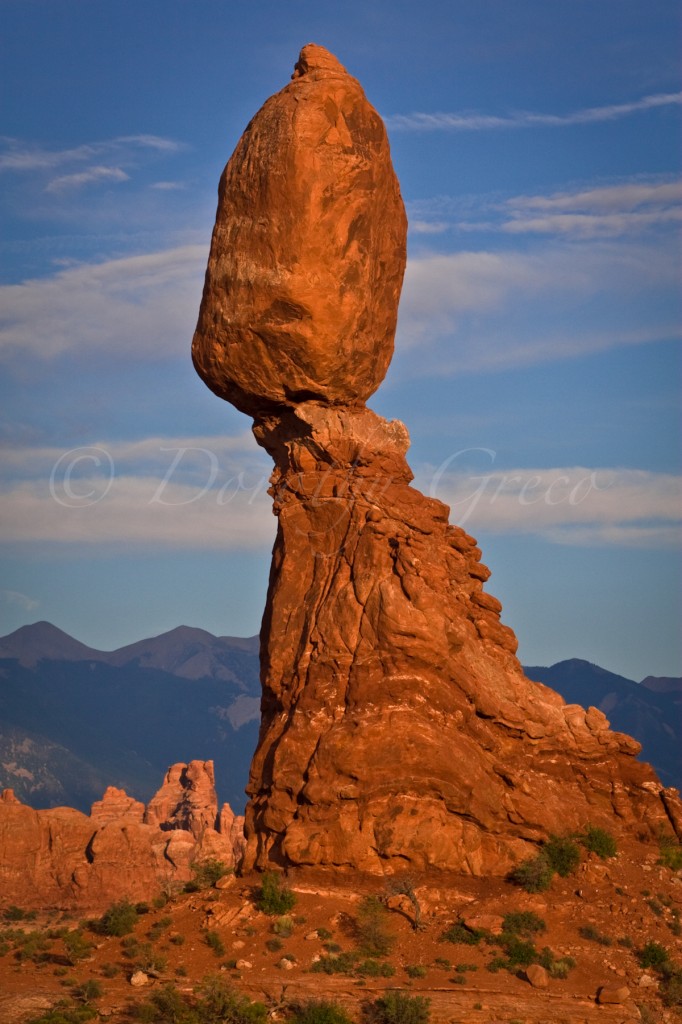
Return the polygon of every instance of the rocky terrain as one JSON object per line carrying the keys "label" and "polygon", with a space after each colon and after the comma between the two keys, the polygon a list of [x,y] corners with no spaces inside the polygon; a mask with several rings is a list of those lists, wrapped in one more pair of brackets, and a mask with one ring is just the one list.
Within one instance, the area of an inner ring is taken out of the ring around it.
{"label": "rocky terrain", "polygon": [[[128,927],[109,935],[98,917],[84,921],[51,908],[32,918],[11,907],[0,924],[0,1019],[5,1024],[37,1019],[60,999],[75,1010],[86,1004],[99,1018],[117,1024],[138,1020],[185,1020],[169,1014],[169,991],[189,1001],[204,979],[264,1003],[269,1019],[288,1021],[295,1006],[332,1002],[345,1009],[353,1020],[372,1020],[363,1013],[389,989],[429,1000],[432,1024],[662,1024],[676,1020],[675,990],[663,970],[663,953],[679,966],[682,878],[662,862],[658,844],[628,841],[606,860],[581,848],[579,862],[567,877],[555,876],[549,889],[534,894],[501,879],[441,878],[415,888],[421,926],[415,930],[415,905],[384,882],[312,877],[293,871],[282,888],[296,900],[266,912],[261,907],[262,875],[224,876],[211,886],[184,894],[178,887],[152,897],[126,917]],[[160,1016],[143,1015],[154,999],[168,1011]],[[110,930],[125,916],[120,913],[104,916]]]}
{"label": "rocky terrain", "polygon": [[87,815],[68,807],[37,811],[19,802],[10,788],[0,793],[0,888],[5,906],[8,901],[26,908],[50,906],[85,910],[102,907],[119,898],[139,899],[191,880],[195,866],[207,860],[218,860],[233,869],[243,850],[243,819],[235,816],[227,803],[219,811],[212,762],[194,761],[172,765],[160,789],[146,807],[117,787],[109,787]]}

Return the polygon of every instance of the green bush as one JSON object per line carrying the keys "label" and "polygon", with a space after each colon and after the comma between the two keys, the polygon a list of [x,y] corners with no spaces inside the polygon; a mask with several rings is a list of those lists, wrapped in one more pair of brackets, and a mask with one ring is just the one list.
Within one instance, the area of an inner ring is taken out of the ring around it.
{"label": "green bush", "polygon": [[528,937],[533,934],[538,934],[546,931],[546,924],[544,920],[532,911],[509,912],[503,919],[503,931],[507,933]]}
{"label": "green bush", "polygon": [[607,859],[613,857],[617,854],[617,845],[613,836],[607,830],[589,825],[583,837],[581,837],[583,844],[587,850],[596,854],[602,859]]}
{"label": "green bush", "polygon": [[12,904],[5,909],[2,914],[2,918],[5,922],[32,921],[37,917],[36,911],[26,911],[19,907]]}
{"label": "green bush", "polygon": [[25,1024],[79,1024],[91,1020],[97,1016],[96,1010],[90,1006],[73,1004],[69,1001],[64,1000],[55,1004],[53,1008],[37,1017],[29,1019]]}
{"label": "green bush", "polygon": [[659,842],[659,864],[675,871],[682,869],[682,845],[674,837],[667,835],[661,835]]}
{"label": "green bush", "polygon": [[554,871],[562,877],[567,877],[576,870],[580,862],[580,850],[577,844],[569,837],[561,837],[553,835],[543,847],[542,851]]}
{"label": "green bush", "polygon": [[398,990],[387,991],[384,996],[376,1000],[368,1009],[368,1016],[372,1024],[428,1024],[430,1017],[430,999],[420,996],[412,997]]}
{"label": "green bush", "polygon": [[424,978],[427,974],[427,968],[422,965],[407,965],[404,970],[410,978]]}
{"label": "green bush", "polygon": [[273,924],[272,929],[274,933],[282,938],[288,938],[293,934],[294,928],[294,921],[289,915],[283,915]]}
{"label": "green bush", "polygon": [[550,887],[554,871],[547,857],[542,852],[535,857],[523,861],[514,868],[508,876],[508,880],[531,893],[535,893],[547,890]]}
{"label": "green bush", "polygon": [[317,929],[317,935],[320,940],[328,940],[332,938],[332,932],[326,928],[322,927]]}
{"label": "green bush", "polygon": [[205,979],[192,996],[183,994],[172,984],[167,985],[152,994],[149,1000],[133,1009],[136,1019],[151,1024],[214,1024],[265,1024],[267,1012],[263,1004],[253,1002],[237,993],[221,978],[212,976]]}
{"label": "green bush", "polygon": [[599,932],[599,931],[593,924],[579,927],[579,933],[581,937],[606,947],[613,945],[611,938]]}
{"label": "green bush", "polygon": [[359,977],[391,977],[395,975],[395,969],[391,964],[379,961],[372,958],[368,958],[358,963],[355,969],[354,974]]}
{"label": "green bush", "polygon": [[388,955],[393,947],[395,939],[387,927],[388,912],[385,907],[377,897],[371,896],[363,898],[359,908],[355,927],[358,947],[361,954],[371,957],[382,957]]}
{"label": "green bush", "polygon": [[478,945],[482,939],[486,936],[486,932],[482,930],[470,929],[465,926],[461,921],[457,921],[441,935],[440,940],[449,942],[455,944]]}
{"label": "green bush", "polygon": [[289,1008],[288,1017],[291,1024],[352,1024],[351,1019],[345,1010],[333,1001],[311,999],[303,1003],[294,1004]]}
{"label": "green bush", "polygon": [[194,881],[200,889],[209,888],[215,885],[218,880],[228,874],[232,873],[232,869],[222,862],[216,859],[209,859],[192,865],[192,869],[194,873]]}
{"label": "green bush", "polygon": [[678,1008],[682,1006],[682,970],[670,966],[666,966],[663,971],[663,975],[661,983],[661,997],[665,1006]]}
{"label": "green bush", "polygon": [[279,876],[272,872],[264,872],[261,886],[256,897],[256,902],[259,910],[271,916],[279,916],[287,914],[294,906],[296,902],[296,896],[290,889],[285,886]]}
{"label": "green bush", "polygon": [[269,938],[265,943],[267,949],[271,952],[277,952],[282,949],[284,944],[281,939],[277,938]]}
{"label": "green bush", "polygon": [[658,969],[669,963],[670,959],[668,951],[664,946],[654,941],[650,941],[643,946],[638,952],[637,957],[641,967],[646,968],[650,967]]}
{"label": "green bush", "polygon": [[344,952],[337,955],[331,955],[323,956],[312,964],[310,970],[314,973],[324,973],[329,975],[336,974],[352,974],[354,970],[359,957],[357,953],[349,952]]}
{"label": "green bush", "polygon": [[120,937],[130,934],[133,930],[137,921],[137,909],[127,900],[122,900],[111,905],[94,925],[94,929],[101,934],[113,937]]}
{"label": "green bush", "polygon": [[552,978],[561,979],[565,979],[568,975],[571,969],[575,967],[575,960],[569,956],[565,956],[552,961],[547,968],[549,973]]}
{"label": "green bush", "polygon": [[101,983],[93,979],[88,979],[73,990],[74,996],[86,1003],[99,998],[103,995],[103,989]]}
{"label": "green bush", "polygon": [[209,930],[204,933],[204,940],[206,944],[213,952],[217,956],[223,956],[226,952],[224,944],[220,936],[216,931]]}
{"label": "green bush", "polygon": [[79,928],[64,934],[62,939],[69,961],[73,965],[79,961],[84,959],[92,952],[92,946],[88,941],[83,933]]}

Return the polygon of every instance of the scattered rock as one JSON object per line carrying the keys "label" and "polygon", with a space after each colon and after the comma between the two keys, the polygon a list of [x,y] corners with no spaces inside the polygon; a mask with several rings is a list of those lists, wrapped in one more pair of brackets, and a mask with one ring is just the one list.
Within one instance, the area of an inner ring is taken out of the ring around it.
{"label": "scattered rock", "polygon": [[317,930],[309,932],[305,936],[305,940],[309,941],[318,939],[319,938]]}
{"label": "scattered rock", "polygon": [[244,959],[239,959],[236,963],[236,968],[241,970],[242,969],[251,969],[253,964],[249,961]]}
{"label": "scattered rock", "polygon": [[141,987],[149,984],[150,979],[146,973],[140,970],[135,970],[130,978],[130,984],[134,987]]}
{"label": "scattered rock", "polygon": [[482,930],[488,931],[495,935],[501,935],[503,928],[503,917],[499,915],[489,914],[467,914],[465,911],[461,918],[466,927],[473,931]]}
{"label": "scattered rock", "polygon": [[287,971],[294,969],[294,963],[289,959],[285,957],[279,961],[278,966],[280,968]]}
{"label": "scattered rock", "polygon": [[659,989],[659,980],[650,975],[645,973],[640,976],[638,982],[638,986],[644,988]]}
{"label": "scattered rock", "polygon": [[549,981],[549,974],[545,968],[538,964],[534,964],[527,967],[524,972],[526,978],[534,988],[547,988]]}
{"label": "scattered rock", "polygon": [[625,986],[615,987],[607,986],[603,986],[599,988],[597,995],[597,1002],[600,1004],[621,1004],[626,1002],[630,995],[630,990]]}

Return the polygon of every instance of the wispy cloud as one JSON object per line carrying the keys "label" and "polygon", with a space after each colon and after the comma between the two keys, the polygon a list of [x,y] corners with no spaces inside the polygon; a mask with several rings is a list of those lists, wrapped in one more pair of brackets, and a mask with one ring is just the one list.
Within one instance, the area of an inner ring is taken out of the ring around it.
{"label": "wispy cloud", "polygon": [[[677,289],[674,246],[621,244],[616,242],[594,241],[588,243],[544,244],[531,252],[479,250],[445,254],[424,253],[409,260],[400,310],[396,366],[403,374],[444,375],[491,371],[574,358],[622,346],[640,345],[680,337],[681,328],[660,298],[667,290]],[[610,313],[605,323],[598,309],[590,319],[580,311],[595,300]]]}
{"label": "wispy cloud", "polygon": [[[38,543],[92,545],[139,545],[147,549],[266,549],[272,542],[274,526],[268,489],[270,464],[248,434],[229,437],[144,438],[134,442],[106,441],[65,451],[54,448],[26,448],[16,452],[0,491],[4,543]],[[415,466],[416,484],[424,492],[449,504],[452,520],[473,531],[539,536],[554,543],[584,545],[598,544],[669,547],[680,542],[682,477],[633,469],[583,467],[497,468],[495,452],[486,448],[455,452],[440,464]]]}
{"label": "wispy cloud", "polygon": [[669,106],[682,104],[682,92],[650,95],[632,102],[587,108],[562,114],[520,111],[501,116],[470,112],[413,113],[405,115],[397,114],[385,116],[385,121],[390,131],[478,131],[541,127],[557,127],[613,121],[641,112]]}
{"label": "wispy cloud", "polygon": [[512,217],[501,223],[501,230],[507,233],[533,233],[567,235],[584,238],[640,233],[654,228],[682,222],[682,180],[657,183],[629,183],[544,195],[512,197],[506,204],[506,210]]}
{"label": "wispy cloud", "polygon": [[[534,534],[556,543],[581,545],[612,544],[636,547],[677,546],[682,542],[682,477],[634,469],[573,467],[499,469],[495,467],[495,452],[486,449],[470,450],[454,453],[438,467],[421,467],[417,479],[425,492],[446,502],[451,507],[451,520],[473,531],[482,530],[503,534]],[[473,471],[459,467],[472,464],[472,458],[479,468]]]}
{"label": "wispy cloud", "polygon": [[50,149],[21,140],[7,137],[0,138],[0,171],[29,171],[50,170],[67,164],[100,160],[104,157],[120,155],[122,151],[149,150],[158,152],[173,153],[183,148],[182,144],[175,140],[149,134],[119,136],[112,139],[82,144],[78,146],[60,149]]}
{"label": "wispy cloud", "polygon": [[74,350],[91,352],[106,350],[110,355],[155,359],[173,357],[185,350],[194,328],[200,298],[207,251],[205,246],[189,245],[159,252],[67,268],[48,277],[0,287],[0,358],[18,353],[46,360]]}
{"label": "wispy cloud", "polygon": [[51,180],[45,188],[46,192],[58,193],[83,187],[90,184],[106,182],[117,183],[129,180],[129,175],[120,168],[97,165],[86,168],[82,172],[59,176]]}
{"label": "wispy cloud", "polygon": [[39,607],[39,601],[20,592],[4,589],[0,591],[0,601],[6,604],[18,607],[25,611],[32,611]]}

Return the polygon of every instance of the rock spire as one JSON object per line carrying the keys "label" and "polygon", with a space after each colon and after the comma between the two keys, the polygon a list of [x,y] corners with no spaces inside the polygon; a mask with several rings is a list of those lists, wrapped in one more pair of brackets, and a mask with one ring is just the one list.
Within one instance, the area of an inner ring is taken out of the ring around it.
{"label": "rock spire", "polygon": [[636,760],[639,744],[611,730],[602,712],[566,704],[557,693],[526,678],[517,659],[515,634],[500,621],[501,604],[483,589],[490,574],[473,539],[448,521],[448,507],[410,487],[407,429],[398,421],[386,422],[363,405],[383,378],[391,357],[405,253],[406,220],[383,125],[356,82],[326,50],[309,44],[301,52],[291,83],[265,103],[249,124],[225,170],[193,352],[196,368],[211,390],[254,417],[254,436],[275,460],[271,489],[278,526],[261,637],[262,723],[248,788],[245,867],[306,865],[375,873],[445,869],[474,873],[503,872],[551,833],[592,824],[649,831],[682,827],[678,793],[663,788],[650,768]]}

